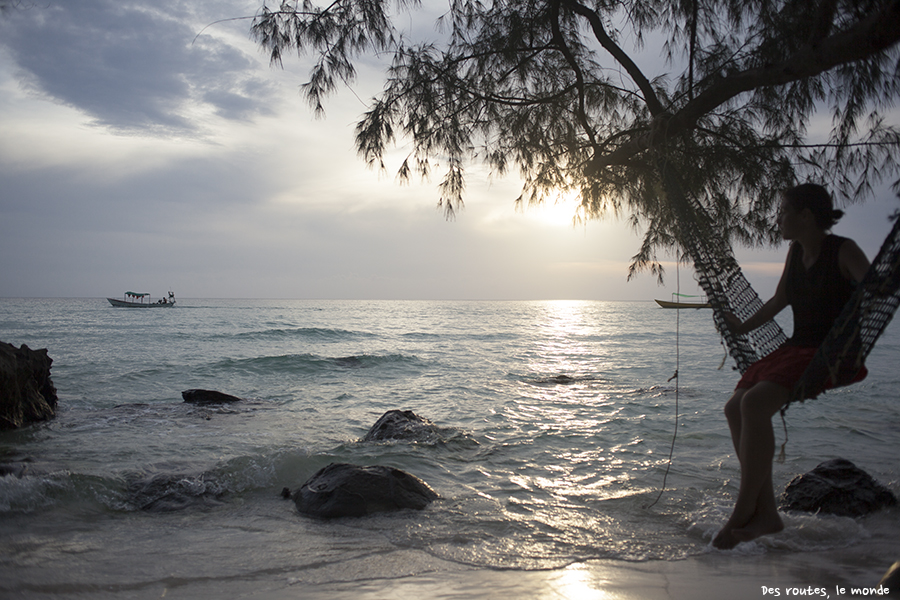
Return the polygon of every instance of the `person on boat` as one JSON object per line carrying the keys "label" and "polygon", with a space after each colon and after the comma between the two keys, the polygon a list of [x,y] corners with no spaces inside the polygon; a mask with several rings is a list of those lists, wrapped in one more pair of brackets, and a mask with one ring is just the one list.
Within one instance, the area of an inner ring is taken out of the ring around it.
{"label": "person on boat", "polygon": [[[792,390],[848,300],[856,284],[861,281],[869,266],[868,258],[853,240],[830,234],[830,228],[844,215],[843,211],[834,209],[830,194],[820,185],[804,184],[784,191],[778,221],[783,238],[791,242],[782,275],[773,297],[743,323],[731,313],[724,316],[733,333],[744,334],[762,326],[790,304],[792,309],[794,328],[791,338],[775,351],[753,364],[742,377],[724,409],[741,470],[740,488],[731,516],[713,540],[713,547],[729,550],[739,543],[782,531],[783,524],[777,510],[772,481],[772,466],[775,442],[771,418],[789,401]],[[864,367],[844,384],[864,379],[867,372]],[[835,386],[830,381],[826,388]]]}

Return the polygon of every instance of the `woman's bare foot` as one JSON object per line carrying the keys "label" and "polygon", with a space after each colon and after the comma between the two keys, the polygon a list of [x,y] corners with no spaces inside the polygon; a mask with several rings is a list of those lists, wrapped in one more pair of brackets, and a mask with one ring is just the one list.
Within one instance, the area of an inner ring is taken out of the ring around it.
{"label": "woman's bare foot", "polygon": [[764,535],[774,534],[783,530],[784,526],[780,517],[777,512],[763,515],[755,515],[744,527],[732,530],[731,535],[740,542],[750,541]]}
{"label": "woman's bare foot", "polygon": [[735,547],[741,541],[734,536],[734,529],[730,527],[726,524],[718,533],[713,540],[712,544],[716,548],[722,550],[729,550]]}

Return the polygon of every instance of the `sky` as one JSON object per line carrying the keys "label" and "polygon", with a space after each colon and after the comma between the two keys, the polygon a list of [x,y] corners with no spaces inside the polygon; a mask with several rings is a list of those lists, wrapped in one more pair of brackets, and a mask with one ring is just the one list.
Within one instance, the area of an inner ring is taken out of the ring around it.
{"label": "sky", "polygon": [[[353,147],[353,126],[382,84],[383,66],[374,57],[361,62],[358,80],[328,100],[325,119],[317,119],[299,93],[311,63],[309,57],[285,57],[284,68],[272,67],[250,39],[247,19],[212,24],[222,18],[251,16],[260,8],[257,0],[22,0],[0,16],[0,297],[118,297],[128,290],[160,296],[172,289],[179,298],[295,298],[330,299],[649,300],[668,297],[678,284],[683,293],[697,293],[690,268],[667,263],[669,277],[663,287],[647,272],[627,282],[627,266],[640,247],[640,234],[615,219],[572,225],[573,204],[517,209],[520,181],[514,176],[495,178],[475,165],[469,166],[465,209],[449,222],[437,206],[437,179],[400,185],[393,176],[407,149],[399,148],[388,156],[388,173],[368,169]],[[851,207],[834,232],[855,238],[871,259],[890,228],[887,218],[899,205],[885,187],[872,202]],[[748,278],[764,299],[774,291],[786,251],[782,248],[736,252]]]}

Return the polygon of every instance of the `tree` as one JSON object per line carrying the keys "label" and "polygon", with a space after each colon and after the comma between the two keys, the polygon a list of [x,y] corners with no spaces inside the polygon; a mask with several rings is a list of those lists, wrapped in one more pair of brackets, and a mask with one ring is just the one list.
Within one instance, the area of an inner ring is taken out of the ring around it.
{"label": "tree", "polygon": [[[462,205],[467,165],[481,160],[497,175],[517,168],[525,183],[518,202],[543,202],[565,193],[578,193],[580,217],[595,218],[623,213],[645,236],[631,271],[648,268],[662,277],[658,251],[685,248],[684,219],[698,218],[712,224],[727,243],[764,244],[775,240],[772,218],[777,191],[808,177],[824,182],[849,201],[863,200],[877,183],[898,173],[900,130],[896,124],[900,86],[900,0],[449,0],[438,40],[408,41],[391,18],[421,8],[419,0],[334,0],[322,8],[307,0],[285,0],[274,10],[264,4],[251,26],[252,35],[276,65],[292,50],[317,56],[304,92],[316,112],[322,112],[324,97],[355,76],[354,61],[367,52],[392,54],[384,88],[356,126],[356,146],[368,164],[382,168],[386,150],[403,141],[413,148],[399,168],[400,178],[428,174],[438,162],[444,170],[439,201],[449,216]],[[638,63],[643,45],[660,40],[666,60],[659,73],[647,73]],[[824,138],[810,123],[829,111],[833,122]]]}

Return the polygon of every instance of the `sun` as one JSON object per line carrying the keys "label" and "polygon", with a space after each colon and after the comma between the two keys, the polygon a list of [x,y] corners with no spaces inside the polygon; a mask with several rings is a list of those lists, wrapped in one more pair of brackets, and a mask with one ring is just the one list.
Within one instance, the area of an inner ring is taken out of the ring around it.
{"label": "sun", "polygon": [[579,205],[577,192],[566,192],[556,195],[549,195],[541,204],[526,206],[523,211],[526,217],[542,224],[554,227],[569,227],[574,224]]}

